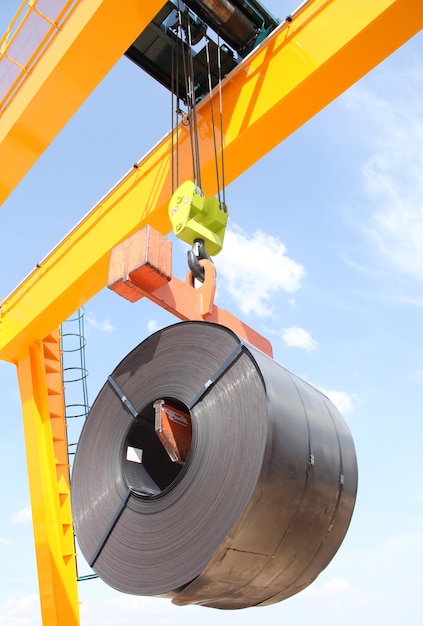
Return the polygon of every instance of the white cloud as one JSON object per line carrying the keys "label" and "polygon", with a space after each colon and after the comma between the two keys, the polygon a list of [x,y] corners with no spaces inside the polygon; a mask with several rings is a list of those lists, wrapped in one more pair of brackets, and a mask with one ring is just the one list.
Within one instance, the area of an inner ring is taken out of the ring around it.
{"label": "white cloud", "polygon": [[332,595],[342,595],[350,592],[352,587],[349,582],[342,578],[332,578],[324,583],[322,589],[324,593]]}
{"label": "white cloud", "polygon": [[219,274],[223,279],[220,284],[237,302],[242,312],[246,314],[254,314],[260,317],[271,316],[273,309],[272,302],[278,292],[283,291],[292,293],[298,290],[305,275],[304,267],[289,257],[285,245],[276,237],[258,230],[251,237],[234,224],[225,234],[225,244],[220,254],[216,257],[215,261]]}
{"label": "white cloud", "polygon": [[[421,148],[423,141],[423,104],[421,96],[423,88],[423,71],[414,70],[412,87],[400,89],[405,82],[403,77],[391,71],[387,78],[390,84],[399,86],[393,94],[391,89],[387,96],[383,95],[386,88],[380,88],[378,93],[367,90],[361,85],[352,89],[346,102],[353,120],[360,123],[362,135],[369,144],[369,154],[362,167],[362,185],[366,199],[365,205],[371,212],[366,214],[358,208],[355,214],[361,217],[363,231],[372,249],[385,264],[407,276],[423,282],[423,152]],[[363,110],[367,114],[363,120]]]}
{"label": "white cloud", "polygon": [[31,508],[28,504],[28,506],[21,509],[14,514],[12,518],[12,522],[16,524],[24,524],[31,523],[32,521],[32,517]]}
{"label": "white cloud", "polygon": [[196,606],[179,607],[172,604],[170,599],[151,597],[140,597],[120,594],[112,589],[105,587],[101,581],[95,581],[97,589],[92,590],[92,586],[83,588],[81,597],[82,601],[81,608],[81,624],[89,626],[132,626],[139,623],[141,617],[151,626],[196,626],[200,623],[209,624],[216,626],[240,626],[245,623],[245,613],[232,611],[229,616],[225,611],[213,611]]}
{"label": "white cloud", "polygon": [[423,308],[423,298],[421,297],[404,296],[400,294],[398,296],[396,293],[395,301],[398,302],[406,304],[419,308]]}
{"label": "white cloud", "polygon": [[84,318],[85,322],[89,327],[104,333],[112,333],[115,329],[111,322],[109,318],[106,318],[102,321],[97,320],[92,313],[86,313]]}
{"label": "white cloud", "polygon": [[14,543],[11,540],[4,537],[0,536],[0,544],[3,545],[11,545]]}
{"label": "white cloud", "polygon": [[316,597],[327,597],[325,598],[343,596],[346,594],[351,594],[353,588],[350,582],[340,577],[333,577],[321,583],[317,582],[313,583],[306,591],[308,595]]}
{"label": "white cloud", "polygon": [[[327,389],[323,387],[312,382],[308,381],[311,385],[317,389],[329,399],[343,415],[347,414],[351,414],[354,410],[354,402],[358,400],[357,395],[345,391],[339,390],[335,390]],[[304,376],[303,376],[304,380],[308,379]]]}
{"label": "white cloud", "polygon": [[12,598],[0,604],[0,626],[41,626],[41,621],[39,605],[39,597],[35,594],[19,598]]}
{"label": "white cloud", "polygon": [[[345,545],[329,566],[310,587],[288,602],[303,615],[319,615],[318,622],[327,625],[360,626],[396,626],[401,623],[410,626],[418,626],[421,622],[421,562],[423,545],[421,532],[408,532],[369,543],[363,530],[368,526],[368,519],[365,512],[358,507],[353,517],[353,527],[355,522],[355,516],[361,519],[362,528],[350,529],[353,538],[349,548]],[[392,531],[393,525],[388,524],[388,528]],[[296,623],[295,618],[290,623]],[[357,519],[358,527],[361,522]]]}
{"label": "white cloud", "polygon": [[[355,586],[344,578],[338,577],[334,577],[322,582],[319,579],[315,582],[303,592],[304,598],[313,600],[315,609],[319,610],[318,607],[320,604],[320,611],[324,611],[327,616],[329,614],[333,617],[336,613],[341,619],[342,613],[347,605],[349,607],[354,606],[367,605],[371,602],[377,602],[377,596],[366,589]],[[350,625],[357,622],[353,617],[352,621],[350,616],[343,615],[342,623]],[[336,620],[330,623],[336,624]]]}
{"label": "white cloud", "polygon": [[327,396],[343,415],[352,413],[354,409],[353,403],[354,399],[356,399],[354,395],[343,391],[332,390],[328,390],[318,387],[323,394]]}
{"label": "white cloud", "polygon": [[148,321],[147,325],[147,329],[150,334],[154,333],[162,328],[160,324],[159,324],[157,320],[152,319]]}
{"label": "white cloud", "polygon": [[287,328],[282,330],[281,335],[284,342],[288,347],[297,347],[305,349],[307,351],[312,351],[316,350],[318,346],[318,342],[312,338],[311,334],[303,328],[294,326],[294,327]]}
{"label": "white cloud", "polygon": [[418,384],[422,384],[423,382],[423,369],[420,369],[412,371],[409,374],[409,376],[411,380],[418,383]]}
{"label": "white cloud", "polygon": [[[423,531],[419,530],[404,529],[403,533],[386,536],[374,545],[357,551],[351,558],[349,569],[352,574],[355,569],[355,581],[361,576],[361,583],[363,587],[368,584],[374,585],[374,592],[383,592],[390,589],[394,590],[398,601],[398,607],[407,608],[407,600],[411,600],[415,593],[418,593],[417,603],[421,608],[421,561],[423,553]],[[364,561],[367,565],[364,571],[362,566]],[[404,622],[395,623],[410,623],[405,618]],[[421,623],[416,619],[415,624]]]}

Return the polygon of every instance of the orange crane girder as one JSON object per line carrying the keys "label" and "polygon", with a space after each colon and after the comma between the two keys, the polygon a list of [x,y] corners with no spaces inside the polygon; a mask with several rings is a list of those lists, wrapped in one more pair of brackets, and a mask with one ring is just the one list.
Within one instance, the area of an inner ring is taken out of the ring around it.
{"label": "orange crane girder", "polygon": [[120,3],[113,0],[90,0],[90,2],[79,2],[69,19],[39,59],[0,117],[0,205],[4,201],[76,111],[164,4],[164,0],[151,0],[147,3],[136,0],[126,0]]}
{"label": "orange crane girder", "polygon": [[[166,208],[172,192],[171,160],[172,138],[168,135],[139,162],[3,302],[0,314],[0,358],[17,364],[22,401],[43,617],[48,625],[76,626],[79,622],[73,551],[69,541],[70,512],[64,466],[56,460],[64,448],[61,418],[52,404],[62,401],[57,369],[54,395],[48,393],[47,375],[51,380],[51,333],[59,324],[106,285],[110,251],[118,244],[147,223],[165,235],[171,229]],[[226,79],[222,87],[223,119],[222,133],[225,145],[225,180],[229,183],[420,30],[423,25],[423,2],[416,0],[310,0],[290,22],[285,22]],[[163,1],[116,0],[92,0],[80,3],[0,118],[0,202],[5,199],[92,90],[159,10]],[[216,192],[211,105],[215,110],[214,118],[219,120],[219,93],[215,93],[211,101],[204,100],[198,110],[203,190],[208,197]],[[188,129],[179,127],[180,180],[190,178],[190,139]],[[93,63],[85,63],[89,55]]]}
{"label": "orange crane girder", "polygon": [[[420,30],[423,25],[423,4],[418,0],[359,0],[314,0],[304,6],[291,22],[285,22],[227,78],[222,87],[223,117],[223,133],[225,148],[225,180],[231,182],[361,77]],[[143,226],[149,224],[165,235],[171,230],[166,208],[172,192],[171,160],[172,140],[170,134],[155,147],[96,205],[78,225],[5,300],[2,305],[0,339],[0,359],[12,361],[34,340],[42,338],[106,285],[109,254],[114,246]],[[211,102],[206,98],[198,108],[199,137],[202,169],[202,186],[207,197],[216,193],[215,160],[213,146],[211,105],[216,108],[214,118],[218,119],[219,93],[215,92]],[[190,178],[190,139],[188,129],[182,125],[179,129],[179,165],[181,181]]]}

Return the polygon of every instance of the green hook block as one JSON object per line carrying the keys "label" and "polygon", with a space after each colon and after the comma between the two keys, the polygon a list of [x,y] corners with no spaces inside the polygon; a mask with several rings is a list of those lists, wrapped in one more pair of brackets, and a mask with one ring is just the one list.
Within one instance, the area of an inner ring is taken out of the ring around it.
{"label": "green hook block", "polygon": [[201,189],[190,180],[185,182],[174,192],[169,205],[169,215],[174,233],[179,238],[192,246],[196,239],[203,239],[207,254],[211,256],[218,254],[222,248],[224,236],[228,219],[228,208],[214,196],[205,198]]}

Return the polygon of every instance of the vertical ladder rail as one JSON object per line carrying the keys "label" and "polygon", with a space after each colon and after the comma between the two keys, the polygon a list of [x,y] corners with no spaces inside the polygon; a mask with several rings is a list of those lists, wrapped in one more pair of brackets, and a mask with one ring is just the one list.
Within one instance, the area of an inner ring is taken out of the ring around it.
{"label": "vertical ladder rail", "polygon": [[65,419],[68,430],[68,459],[71,467],[80,432],[90,409],[88,396],[87,383],[88,370],[86,365],[85,352],[86,344],[84,326],[84,318],[85,312],[82,306],[76,313],[63,322],[60,327],[60,340],[62,371],[62,378],[64,390],[64,403]]}
{"label": "vertical ladder rail", "polygon": [[36,554],[42,618],[42,623],[46,626],[80,626],[76,568],[76,559],[70,500],[70,484],[61,359],[59,330],[55,330],[43,340],[32,343],[16,363],[23,410],[23,417]]}
{"label": "vertical ladder rail", "polygon": [[[84,307],[80,307],[75,313],[60,325],[60,342],[63,386],[64,394],[64,411],[68,442],[68,460],[70,471],[72,467],[81,430],[90,409],[87,384],[88,370],[86,364],[85,351],[86,343],[84,325],[84,318],[85,312]],[[92,570],[85,574],[80,574],[80,567],[81,561],[76,555],[76,574],[78,582],[99,577]]]}

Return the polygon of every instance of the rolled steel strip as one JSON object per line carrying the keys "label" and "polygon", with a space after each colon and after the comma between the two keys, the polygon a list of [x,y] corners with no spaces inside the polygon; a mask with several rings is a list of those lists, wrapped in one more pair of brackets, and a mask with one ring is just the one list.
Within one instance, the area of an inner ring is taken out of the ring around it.
{"label": "rolled steel strip", "polygon": [[[113,587],[128,594],[167,596],[180,605],[193,603],[216,608],[231,609],[275,603],[306,588],[328,564],[344,539],[354,508],[357,486],[357,466],[353,440],[344,419],[327,397],[222,326],[203,322],[183,322],[156,332],[128,354],[112,373],[113,386],[107,381],[95,401],[83,428],[74,461],[71,492],[74,524],[80,549],[99,577]],[[191,416],[192,436],[189,454],[184,466],[171,461],[154,430],[154,404],[160,399]],[[133,409],[129,412],[121,397],[128,401]]]}

